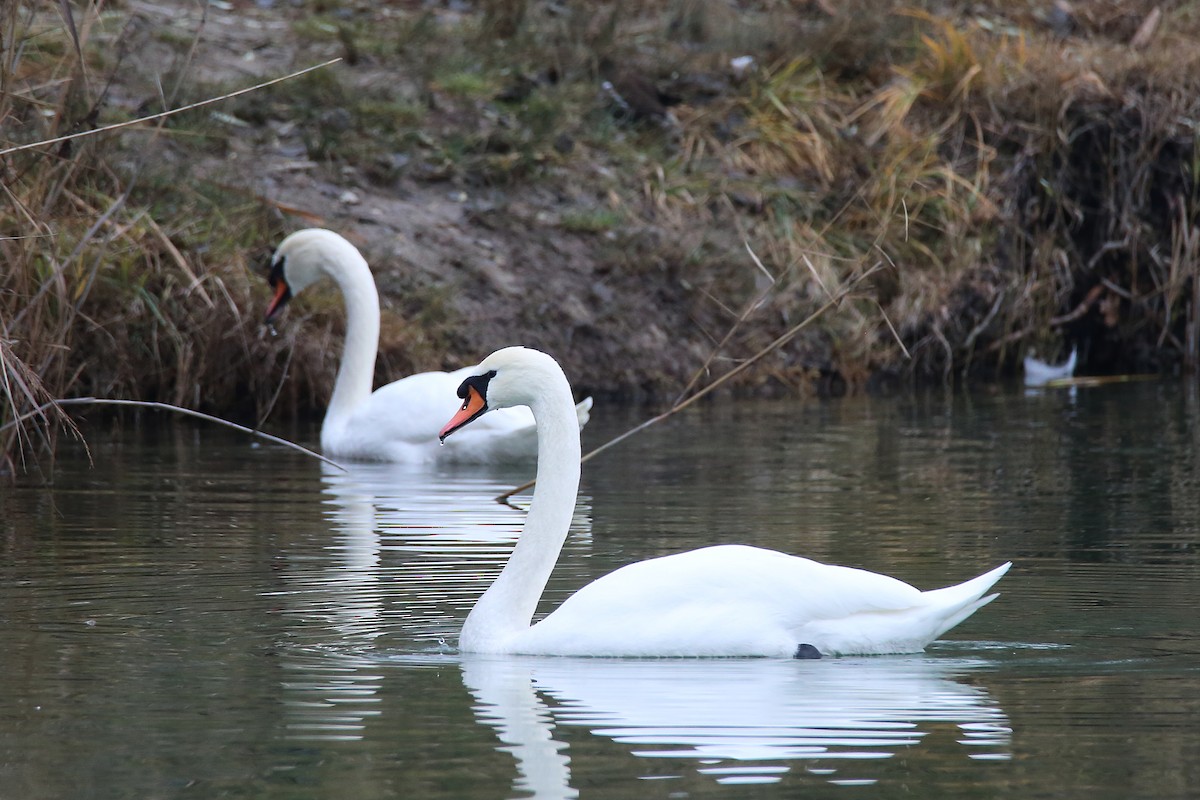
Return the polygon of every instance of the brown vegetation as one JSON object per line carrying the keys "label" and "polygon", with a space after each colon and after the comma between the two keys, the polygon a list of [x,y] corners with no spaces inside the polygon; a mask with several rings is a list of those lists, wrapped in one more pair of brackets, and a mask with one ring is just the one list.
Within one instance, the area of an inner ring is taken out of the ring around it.
{"label": "brown vegetation", "polygon": [[[6,377],[0,423],[34,407],[39,393],[155,399],[245,417],[310,411],[321,406],[337,359],[337,298],[312,292],[272,338],[258,323],[265,292],[255,274],[258,260],[282,233],[316,221],[352,236],[374,265],[386,306],[380,377],[471,362],[495,345],[520,341],[552,349],[585,389],[625,394],[673,395],[755,296],[765,298],[723,347],[724,359],[747,359],[874,264],[886,267],[806,333],[739,376],[741,390],[856,390],[906,379],[992,378],[1013,369],[1029,345],[1050,353],[1076,343],[1088,372],[1196,369],[1200,339],[1196,170],[1200,19],[1192,5],[1175,2],[835,3],[739,2],[572,3],[490,0],[468,13],[411,4],[320,3],[265,9],[238,1],[208,8],[131,1],[63,17],[60,6],[7,4],[0,34],[0,150],[182,105],[340,55],[345,63],[211,107],[122,131],[0,155],[4,197],[0,204],[0,364]],[[753,267],[744,244],[757,251],[772,277]]]}

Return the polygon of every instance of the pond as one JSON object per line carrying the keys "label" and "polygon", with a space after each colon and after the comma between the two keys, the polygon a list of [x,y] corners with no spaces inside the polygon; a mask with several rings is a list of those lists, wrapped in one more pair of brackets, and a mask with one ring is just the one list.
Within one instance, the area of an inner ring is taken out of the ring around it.
{"label": "pond", "polygon": [[[1077,390],[1009,391],[829,402],[751,401],[712,403],[653,427],[586,465],[574,525],[541,607],[548,610],[588,580],[631,561],[718,542],[743,542],[887,573],[926,589],[957,582],[1012,559],[998,598],[920,655],[867,658],[668,660],[467,657],[453,646],[469,607],[499,570],[520,529],[526,495],[512,509],[492,498],[528,477],[528,469],[411,468],[359,464],[342,473],[302,455],[208,425],[85,420],[88,449],[63,438],[55,461],[43,457],[0,496],[0,798],[252,797],[257,798],[746,798],[1189,797],[1200,787],[1200,498],[1196,478],[1200,409],[1196,386],[1162,382]],[[637,423],[642,412],[597,404],[584,449]]]}

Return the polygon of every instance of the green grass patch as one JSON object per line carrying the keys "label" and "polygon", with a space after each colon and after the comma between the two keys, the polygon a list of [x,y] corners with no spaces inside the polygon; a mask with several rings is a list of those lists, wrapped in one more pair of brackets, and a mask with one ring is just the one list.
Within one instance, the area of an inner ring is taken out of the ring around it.
{"label": "green grass patch", "polygon": [[595,209],[584,209],[568,211],[561,216],[560,227],[567,231],[579,233],[599,234],[615,229],[623,223],[624,219],[620,213],[609,209],[599,208]]}

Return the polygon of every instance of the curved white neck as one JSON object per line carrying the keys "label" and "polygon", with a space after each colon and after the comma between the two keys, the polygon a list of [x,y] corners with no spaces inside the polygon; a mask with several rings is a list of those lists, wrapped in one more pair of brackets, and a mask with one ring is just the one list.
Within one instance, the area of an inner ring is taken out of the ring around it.
{"label": "curved white neck", "polygon": [[371,272],[366,262],[356,250],[350,248],[339,253],[336,261],[328,265],[326,271],[337,282],[344,298],[346,322],[346,331],[341,362],[323,426],[323,434],[349,416],[355,408],[371,395],[380,326],[379,298]]}
{"label": "curved white neck", "polygon": [[537,427],[538,453],[535,491],[521,535],[503,571],[476,604],[465,621],[460,638],[460,648],[467,651],[495,651],[504,640],[529,628],[538,603],[565,541],[574,512],[580,476],[581,448],[577,416],[568,383],[560,373],[557,384],[549,386],[531,407]]}

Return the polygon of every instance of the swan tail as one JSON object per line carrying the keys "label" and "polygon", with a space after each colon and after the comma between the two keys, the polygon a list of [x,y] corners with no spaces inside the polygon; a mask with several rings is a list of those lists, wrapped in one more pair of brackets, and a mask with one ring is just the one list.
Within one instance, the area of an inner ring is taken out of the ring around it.
{"label": "swan tail", "polygon": [[931,641],[953,628],[1000,595],[996,593],[984,595],[1011,567],[1011,562],[1006,562],[998,567],[963,583],[941,589],[924,592],[923,596],[927,601],[927,607],[938,620]]}
{"label": "swan tail", "polygon": [[580,430],[587,424],[590,419],[590,411],[593,405],[593,398],[589,396],[578,403],[575,407]]}
{"label": "swan tail", "polygon": [[920,593],[913,604],[905,607],[865,610],[847,617],[811,621],[792,631],[794,644],[809,643],[824,655],[865,655],[921,652],[926,646],[969,617],[976,611],[996,598],[997,594],[984,595],[1010,567],[1012,563],[1006,563],[988,572],[958,585]]}

